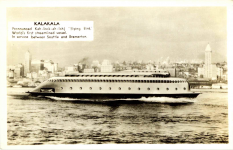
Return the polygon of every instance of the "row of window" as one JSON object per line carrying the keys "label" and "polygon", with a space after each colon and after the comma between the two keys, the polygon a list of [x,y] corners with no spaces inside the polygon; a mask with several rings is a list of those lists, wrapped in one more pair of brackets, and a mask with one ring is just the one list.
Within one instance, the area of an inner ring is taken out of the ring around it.
{"label": "row of window", "polygon": [[[136,70],[138,71],[133,71],[136,72],[161,72],[159,71],[146,71]],[[160,71],[166,73],[168,71]]]}
{"label": "row of window", "polygon": [[109,80],[101,79],[50,79],[47,81],[52,82],[121,82],[136,83],[187,83],[187,81],[181,80],[119,80],[107,79]]}
{"label": "row of window", "polygon": [[[81,90],[84,88],[80,87],[78,88]],[[102,87],[99,87],[99,90],[102,90]],[[121,90],[121,87],[118,87],[118,90]],[[131,87],[128,87],[128,90],[131,90]],[[151,90],[149,87],[147,89],[148,91]],[[110,88],[109,86],[109,90],[112,90],[111,86]],[[138,86],[138,90],[141,90],[140,86],[139,88]],[[70,87],[70,91],[71,90],[74,88]],[[92,90],[92,87],[89,87],[90,90]],[[61,90],[63,90],[63,87],[61,87]],[[160,88],[157,88],[157,90],[160,90]],[[169,90],[169,88],[166,88],[166,90]],[[175,88],[175,90],[178,90],[178,88]],[[183,89],[186,90],[185,86]]]}
{"label": "row of window", "polygon": [[64,75],[67,77],[166,77],[170,74],[163,75],[159,74],[160,75]]}

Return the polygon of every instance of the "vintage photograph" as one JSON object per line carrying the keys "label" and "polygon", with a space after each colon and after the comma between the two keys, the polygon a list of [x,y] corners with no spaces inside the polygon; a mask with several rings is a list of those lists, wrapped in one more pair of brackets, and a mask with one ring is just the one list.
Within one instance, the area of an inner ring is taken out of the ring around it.
{"label": "vintage photograph", "polygon": [[227,48],[227,7],[221,6],[187,7],[97,7],[76,7],[9,7],[6,12],[7,30],[6,52],[7,56],[7,74],[5,78],[7,82],[7,145],[11,146],[20,145],[64,145],[101,144],[229,144],[228,95],[228,71]]}

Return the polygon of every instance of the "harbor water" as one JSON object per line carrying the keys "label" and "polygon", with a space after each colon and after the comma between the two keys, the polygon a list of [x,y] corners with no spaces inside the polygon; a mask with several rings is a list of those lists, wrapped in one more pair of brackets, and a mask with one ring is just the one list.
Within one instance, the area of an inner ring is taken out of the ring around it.
{"label": "harbor water", "polygon": [[23,94],[24,88],[8,88],[7,105],[7,129],[8,145],[45,145],[68,144],[158,144],[170,144],[174,143],[178,144],[201,143],[207,144],[216,143],[228,143],[228,92],[204,92],[194,99],[150,98],[143,98],[139,100],[90,100],[68,99],[55,99],[40,97],[33,97]]}

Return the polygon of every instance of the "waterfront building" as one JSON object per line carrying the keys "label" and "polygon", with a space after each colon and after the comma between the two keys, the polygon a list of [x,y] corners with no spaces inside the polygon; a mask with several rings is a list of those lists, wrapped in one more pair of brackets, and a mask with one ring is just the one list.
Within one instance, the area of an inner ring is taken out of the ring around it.
{"label": "waterfront building", "polygon": [[217,78],[219,79],[223,79],[223,68],[219,67],[218,69],[217,67]]}
{"label": "waterfront building", "polygon": [[25,54],[24,67],[24,75],[28,75],[26,74],[31,72],[31,55],[29,51],[28,50]]}
{"label": "waterfront building", "polygon": [[112,66],[110,61],[108,60],[103,60],[101,67],[101,72],[113,72],[113,66]]}
{"label": "waterfront building", "polygon": [[8,73],[8,77],[10,78],[14,78],[14,70],[12,70],[10,69]]}
{"label": "waterfront building", "polygon": [[31,73],[27,73],[26,76],[28,78],[32,78],[32,74]]}
{"label": "waterfront building", "polygon": [[77,71],[75,66],[71,66],[69,67],[65,67],[65,70],[66,72]]}
{"label": "waterfront building", "polygon": [[199,78],[203,78],[205,73],[204,68],[202,67],[198,67],[198,76]]}
{"label": "waterfront building", "polygon": [[154,70],[155,69],[154,66],[155,65],[149,64],[147,66],[146,64],[146,69],[149,70]]}
{"label": "waterfront building", "polygon": [[58,63],[54,63],[54,71],[57,72],[58,70]]}
{"label": "waterfront building", "polygon": [[19,63],[21,64],[16,65],[15,68],[17,71],[17,75],[15,76],[19,77],[23,77],[24,75],[24,68],[23,64]]}
{"label": "waterfront building", "polygon": [[16,78],[20,77],[20,68],[15,68],[14,73],[14,77],[18,77]]}

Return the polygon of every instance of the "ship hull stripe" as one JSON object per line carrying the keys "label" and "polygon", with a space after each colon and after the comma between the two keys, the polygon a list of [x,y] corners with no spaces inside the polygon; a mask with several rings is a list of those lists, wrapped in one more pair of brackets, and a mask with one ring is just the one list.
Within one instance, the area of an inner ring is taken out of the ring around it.
{"label": "ship hull stripe", "polygon": [[116,99],[122,99],[131,98],[154,97],[163,97],[180,98],[195,98],[201,93],[190,93],[166,94],[127,94],[119,94],[101,93],[66,93],[29,93],[33,96],[49,96],[66,97],[77,98],[94,99],[92,98],[101,99],[109,99],[107,98]]}

